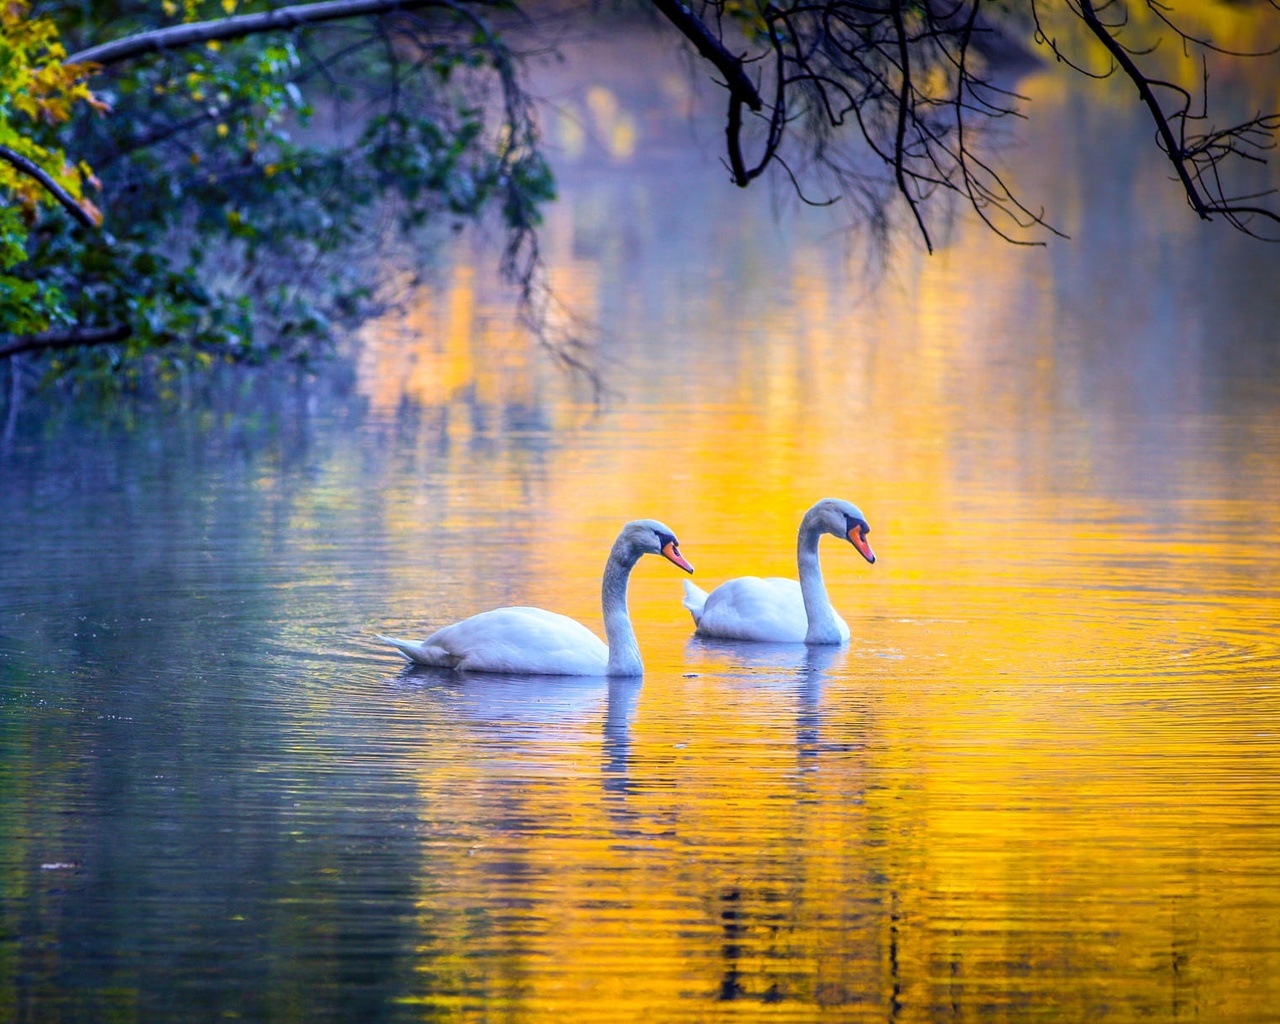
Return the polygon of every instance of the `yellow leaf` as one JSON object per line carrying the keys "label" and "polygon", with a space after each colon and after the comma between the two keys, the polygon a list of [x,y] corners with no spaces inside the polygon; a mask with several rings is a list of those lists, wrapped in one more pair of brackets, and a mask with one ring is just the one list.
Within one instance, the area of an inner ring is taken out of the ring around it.
{"label": "yellow leaf", "polygon": [[83,160],[79,162],[78,168],[82,178],[90,185],[94,188],[100,191],[102,187],[102,183],[93,171],[89,164]]}
{"label": "yellow leaf", "polygon": [[216,132],[219,138],[226,138],[229,133],[229,129],[226,123],[219,123],[216,128]]}
{"label": "yellow leaf", "polygon": [[235,11],[237,4],[237,0],[222,0],[221,6],[226,14],[230,15]]}
{"label": "yellow leaf", "polygon": [[101,226],[103,222],[103,213],[94,203],[85,198],[81,197],[78,202],[79,207],[87,214],[96,226]]}

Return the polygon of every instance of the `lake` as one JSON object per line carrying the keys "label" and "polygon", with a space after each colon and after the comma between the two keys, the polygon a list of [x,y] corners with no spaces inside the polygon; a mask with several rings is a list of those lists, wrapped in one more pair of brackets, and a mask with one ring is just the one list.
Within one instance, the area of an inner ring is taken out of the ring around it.
{"label": "lake", "polygon": [[[678,110],[690,85],[678,62],[655,66],[647,93],[603,58],[553,95],[549,130],[562,188],[542,236],[554,288],[595,333],[604,400],[556,366],[511,324],[511,296],[492,280],[493,247],[468,241],[394,313],[363,329],[350,366],[310,381],[277,373],[225,379],[163,404],[124,404],[113,414],[27,405],[0,468],[0,1021],[592,1021],[1276,1020],[1280,993],[1280,250],[1197,221],[1172,185],[1129,97],[1087,107],[1046,74],[1021,83],[1036,107],[1011,154],[1017,180],[1072,238],[1039,249],[1012,247],[963,216],[932,258],[906,235],[869,264],[833,212],[797,208],[782,191],[733,189],[716,157],[718,120],[655,115],[655,94]],[[443,624],[504,603],[542,605],[600,630],[599,573],[622,522],[652,516],[671,526],[704,589],[735,575],[794,575],[798,518],[825,495],[853,500],[870,520],[875,566],[833,537],[820,547],[829,593],[854,635],[839,649],[695,640],[675,567],[646,558],[634,570],[629,603],[647,670],[642,679],[459,678],[408,670],[376,632],[422,637]]]}

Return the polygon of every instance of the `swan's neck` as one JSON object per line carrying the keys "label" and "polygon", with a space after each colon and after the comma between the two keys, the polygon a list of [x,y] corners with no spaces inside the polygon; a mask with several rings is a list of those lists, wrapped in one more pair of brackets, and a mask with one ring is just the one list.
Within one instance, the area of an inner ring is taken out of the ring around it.
{"label": "swan's neck", "polygon": [[639,558],[618,541],[612,549],[604,572],[602,584],[602,606],[608,650],[608,662],[606,671],[609,676],[638,676],[643,674],[643,667],[627,604],[627,591],[630,572]]}
{"label": "swan's neck", "polygon": [[818,549],[822,530],[806,518],[802,523],[799,531],[797,549],[799,577],[808,624],[805,643],[829,644],[841,642],[837,615],[829,600],[820,565]]}

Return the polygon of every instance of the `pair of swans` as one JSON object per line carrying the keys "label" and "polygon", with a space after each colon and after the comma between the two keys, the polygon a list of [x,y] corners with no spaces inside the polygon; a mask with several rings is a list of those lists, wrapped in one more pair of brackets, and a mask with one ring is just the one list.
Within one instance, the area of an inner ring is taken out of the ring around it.
{"label": "pair of swans", "polygon": [[[627,522],[612,547],[602,579],[602,603],[607,644],[574,619],[533,607],[506,607],[479,614],[443,628],[419,643],[378,635],[414,664],[474,672],[588,676],[639,676],[644,670],[627,606],[627,588],[631,570],[644,554],[659,554],[690,574],[694,568],[681,556],[677,539],[670,529],[654,519]],[[797,535],[799,582],[781,578],[740,577],[728,581],[708,594],[686,580],[684,606],[691,612],[699,636],[751,641],[841,644],[850,638],[850,630],[829,601],[819,564],[818,543],[824,533],[847,539],[870,564],[876,559],[865,537],[870,529],[859,508],[839,499],[822,499],[805,513]]]}

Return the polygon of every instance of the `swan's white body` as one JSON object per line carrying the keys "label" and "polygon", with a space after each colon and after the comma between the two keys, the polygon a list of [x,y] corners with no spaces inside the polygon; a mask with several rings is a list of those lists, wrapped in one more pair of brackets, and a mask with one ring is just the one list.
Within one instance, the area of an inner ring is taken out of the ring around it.
{"label": "swan's white body", "polygon": [[859,508],[838,499],[822,499],[806,512],[798,530],[797,549],[799,581],[782,578],[739,577],[725,582],[708,594],[686,580],[684,605],[691,613],[699,636],[749,641],[781,643],[842,644],[850,640],[850,628],[830,604],[818,559],[818,541],[823,532],[850,540],[869,563],[876,560],[864,536],[870,530]]}
{"label": "swan's white body", "polygon": [[626,524],[611,549],[602,580],[602,599],[607,645],[583,625],[566,616],[532,607],[506,607],[482,613],[441,629],[419,643],[378,635],[413,663],[462,671],[513,674],[588,676],[640,676],[644,670],[627,606],[627,588],[630,572],[641,556],[647,553],[661,554],[688,572],[694,571],[679,553],[677,540],[668,528],[654,520],[639,520]]}
{"label": "swan's white body", "polygon": [[504,607],[475,615],[463,621],[444,627],[419,644],[381,636],[416,664],[451,668],[460,671],[565,675],[607,675],[609,647],[585,626],[567,616],[533,607]]}
{"label": "swan's white body", "polygon": [[[765,578],[748,576],[728,580],[709,594],[686,580],[684,605],[693,615],[698,636],[773,643],[804,643],[810,627],[800,584],[795,580],[778,577]],[[839,643],[848,642],[851,632],[846,622],[832,608],[831,613]]]}

